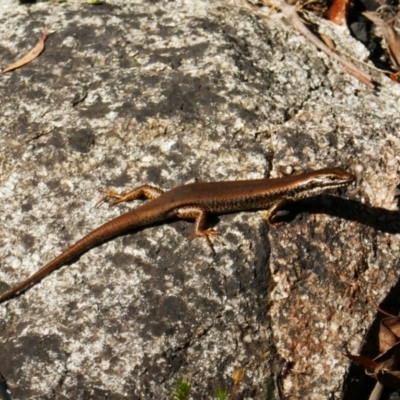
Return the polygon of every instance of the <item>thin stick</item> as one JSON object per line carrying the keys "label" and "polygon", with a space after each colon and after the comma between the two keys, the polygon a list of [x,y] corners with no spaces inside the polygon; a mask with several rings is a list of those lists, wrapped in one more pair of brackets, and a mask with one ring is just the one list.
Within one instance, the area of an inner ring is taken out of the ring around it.
{"label": "thin stick", "polygon": [[376,383],[373,390],[370,395],[370,396],[368,400],[379,400],[381,397],[383,390],[384,387],[383,386],[380,382],[376,382]]}
{"label": "thin stick", "polygon": [[363,61],[358,59],[343,51],[340,51],[341,54],[353,60],[354,61],[359,63],[363,65],[368,68],[372,69],[378,72],[385,74],[392,74],[393,72],[394,71],[385,70],[375,67],[375,66]]}
{"label": "thin stick", "polygon": [[374,87],[371,76],[357,68],[354,64],[346,60],[339,55],[333,51],[327,46],[306,27],[297,13],[295,6],[288,4],[285,0],[282,0],[278,5],[283,14],[292,24],[295,29],[296,29],[312,43],[318,48],[343,65],[348,71],[350,73],[360,81],[368,86],[373,89]]}

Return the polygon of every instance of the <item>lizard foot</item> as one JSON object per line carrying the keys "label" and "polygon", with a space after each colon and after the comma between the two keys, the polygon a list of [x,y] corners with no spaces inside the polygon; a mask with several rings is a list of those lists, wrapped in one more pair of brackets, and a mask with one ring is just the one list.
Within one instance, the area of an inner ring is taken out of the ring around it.
{"label": "lizard foot", "polygon": [[207,243],[211,250],[213,254],[215,254],[214,245],[213,247],[212,240],[210,239],[216,240],[218,243],[223,244],[223,240],[219,237],[220,235],[221,234],[217,231],[213,229],[209,228],[210,229],[202,230],[197,230],[194,235],[187,238],[188,240],[192,240],[196,238],[197,237],[202,237],[206,239]]}
{"label": "lizard foot", "polygon": [[284,224],[283,222],[275,221],[275,213],[270,212],[266,212],[263,216],[263,220],[267,223],[269,227],[276,228]]}
{"label": "lizard foot", "polygon": [[112,199],[117,199],[115,200],[110,202],[109,205],[110,207],[122,202],[127,201],[126,198],[127,197],[125,192],[119,193],[113,190],[106,190],[100,187],[99,192],[100,192],[104,194],[104,196],[97,202],[95,207],[97,208],[102,204]]}
{"label": "lizard foot", "polygon": [[272,228],[276,228],[282,225],[284,225],[284,222],[275,222],[272,220],[266,220],[266,223]]}

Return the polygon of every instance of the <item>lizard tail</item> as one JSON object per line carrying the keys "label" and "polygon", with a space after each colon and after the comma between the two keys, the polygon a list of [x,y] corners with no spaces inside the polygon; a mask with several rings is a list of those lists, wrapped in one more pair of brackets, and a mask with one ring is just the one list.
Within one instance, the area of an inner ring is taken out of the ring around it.
{"label": "lizard tail", "polygon": [[153,213],[137,212],[142,206],[118,217],[102,225],[85,236],[67,249],[28,278],[2,295],[0,297],[0,304],[23,292],[33,285],[37,283],[50,273],[74,259],[76,259],[89,250],[111,239],[121,235],[133,229],[155,222],[161,218]]}

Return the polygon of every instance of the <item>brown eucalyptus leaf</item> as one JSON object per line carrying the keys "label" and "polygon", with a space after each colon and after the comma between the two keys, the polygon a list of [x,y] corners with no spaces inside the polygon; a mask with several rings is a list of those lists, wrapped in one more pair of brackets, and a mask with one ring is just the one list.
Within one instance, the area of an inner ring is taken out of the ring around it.
{"label": "brown eucalyptus leaf", "polygon": [[391,318],[386,318],[381,321],[382,325],[383,324],[392,331],[394,335],[398,338],[398,341],[400,341],[400,317],[389,317]]}
{"label": "brown eucalyptus leaf", "polygon": [[400,342],[397,342],[397,343],[385,352],[374,359],[374,361],[378,363],[379,364],[381,369],[384,369],[390,371],[400,371]]}
{"label": "brown eucalyptus leaf", "polygon": [[358,365],[366,368],[366,374],[372,377],[378,381],[384,386],[400,389],[400,370],[392,370],[398,363],[398,355],[400,352],[400,343],[395,344],[389,351],[373,360],[367,357],[354,355],[347,353],[345,355]]}
{"label": "brown eucalyptus leaf", "polygon": [[326,45],[330,50],[335,51],[336,51],[336,48],[334,43],[332,39],[328,36],[320,33],[319,35],[321,39]]}
{"label": "brown eucalyptus leaf", "polygon": [[380,28],[384,37],[392,63],[393,63],[396,68],[400,68],[400,36],[397,31],[393,29],[392,25],[381,19],[376,13],[370,12],[363,12],[363,15],[370,20],[376,25]]}
{"label": "brown eucalyptus leaf", "polygon": [[398,389],[400,389],[400,371],[390,371],[382,370],[377,374],[376,378],[383,386]]}
{"label": "brown eucalyptus leaf", "polygon": [[379,370],[380,364],[377,362],[369,358],[364,356],[354,355],[349,353],[345,353],[345,356],[352,360],[354,362],[358,365],[365,368],[373,373],[374,373]]}
{"label": "brown eucalyptus leaf", "polygon": [[338,25],[346,26],[346,15],[349,2],[348,0],[334,0],[329,10],[327,15],[328,19]]}
{"label": "brown eucalyptus leaf", "polygon": [[379,352],[384,353],[394,346],[399,341],[400,329],[400,317],[389,317],[382,320],[380,324],[379,335]]}
{"label": "brown eucalyptus leaf", "polygon": [[29,63],[38,57],[43,51],[45,47],[45,42],[47,38],[48,30],[46,27],[45,30],[41,38],[33,48],[24,56],[14,63],[5,68],[1,73],[5,73],[14,70],[23,66]]}

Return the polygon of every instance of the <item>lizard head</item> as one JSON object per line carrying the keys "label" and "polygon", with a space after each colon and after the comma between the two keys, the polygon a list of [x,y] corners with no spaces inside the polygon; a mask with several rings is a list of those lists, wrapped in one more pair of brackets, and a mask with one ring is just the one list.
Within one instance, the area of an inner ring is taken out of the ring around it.
{"label": "lizard head", "polygon": [[298,188],[298,194],[297,198],[307,197],[317,195],[327,190],[343,187],[348,185],[355,181],[355,176],[347,172],[340,168],[324,168],[326,169],[315,170],[301,175],[302,181]]}

